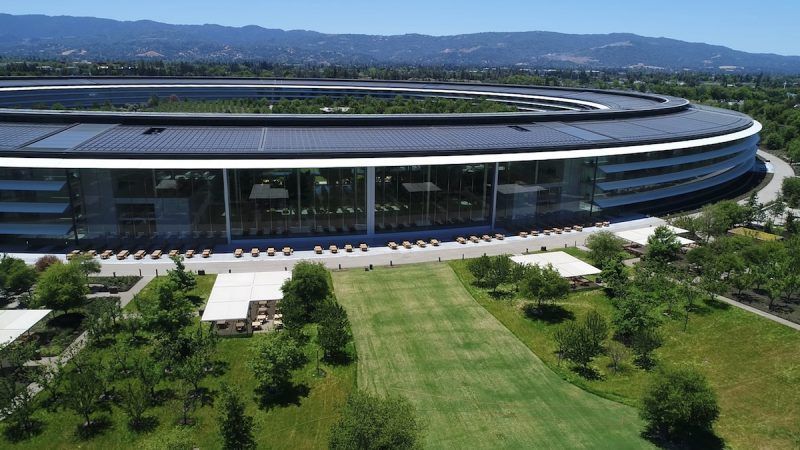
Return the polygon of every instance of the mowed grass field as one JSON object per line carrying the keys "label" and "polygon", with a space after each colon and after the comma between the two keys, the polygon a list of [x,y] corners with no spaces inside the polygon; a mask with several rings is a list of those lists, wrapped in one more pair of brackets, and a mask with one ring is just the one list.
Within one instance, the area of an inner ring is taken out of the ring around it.
{"label": "mowed grass field", "polygon": [[445,264],[425,264],[379,269],[369,272],[353,270],[332,274],[337,297],[347,309],[353,329],[358,357],[358,386],[382,394],[402,394],[411,400],[427,427],[426,444],[431,448],[645,448],[651,445],[640,437],[642,426],[635,409],[591,394],[565,381],[552,371],[504,326],[475,301],[465,289],[451,268]]}

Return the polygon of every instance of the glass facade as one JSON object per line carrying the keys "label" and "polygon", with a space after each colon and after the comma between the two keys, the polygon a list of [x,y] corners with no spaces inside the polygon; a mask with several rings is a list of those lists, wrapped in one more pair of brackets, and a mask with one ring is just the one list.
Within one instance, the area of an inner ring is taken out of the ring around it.
{"label": "glass facade", "polygon": [[231,230],[232,239],[250,239],[293,236],[365,234],[367,223],[366,186],[366,168],[331,168],[327,169],[287,169],[229,170],[228,179],[230,196]]}
{"label": "glass facade", "polygon": [[441,228],[484,226],[489,224],[491,219],[491,198],[494,173],[494,164],[473,164],[466,165],[377,167],[375,171],[375,220],[376,232],[394,232],[404,230],[423,230]]}
{"label": "glass facade", "polygon": [[597,213],[629,214],[657,204],[669,205],[692,199],[685,195],[726,185],[751,169],[758,140],[757,136],[726,145],[633,155],[517,162],[383,167],[355,167],[300,169],[156,170],[130,169],[28,169],[0,168],[0,242],[7,248],[53,248],[81,244],[100,247],[121,245],[146,247],[213,244],[248,240],[399,233],[446,229],[492,227],[511,230],[528,226],[542,228],[587,222]]}

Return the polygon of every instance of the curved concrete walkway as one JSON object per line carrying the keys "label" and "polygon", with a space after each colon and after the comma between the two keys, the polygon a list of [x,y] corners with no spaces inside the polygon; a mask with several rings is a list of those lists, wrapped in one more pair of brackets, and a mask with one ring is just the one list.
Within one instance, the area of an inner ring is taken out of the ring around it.
{"label": "curved concrete walkway", "polygon": [[[772,168],[773,177],[767,185],[757,192],[757,198],[760,203],[765,204],[775,201],[779,195],[781,191],[783,180],[795,176],[794,170],[790,164],[776,156],[759,149],[757,153],[759,157],[766,161],[768,170]],[[744,198],[740,203],[747,202]]]}

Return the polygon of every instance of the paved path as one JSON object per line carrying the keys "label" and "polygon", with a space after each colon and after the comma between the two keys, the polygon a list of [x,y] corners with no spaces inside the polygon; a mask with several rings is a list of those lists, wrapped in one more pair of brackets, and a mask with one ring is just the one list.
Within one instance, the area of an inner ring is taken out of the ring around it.
{"label": "paved path", "polygon": [[[758,191],[757,196],[759,202],[763,204],[769,203],[776,200],[781,191],[783,179],[795,176],[794,171],[790,164],[780,158],[762,150],[758,150],[758,156],[767,161],[767,167],[772,169],[773,176],[768,184]],[[747,202],[744,198],[740,203]]]}
{"label": "paved path", "polygon": [[744,310],[753,313],[770,320],[794,329],[800,331],[800,324],[795,323],[761,310],[742,303],[729,298],[717,295],[716,299],[720,301]]}

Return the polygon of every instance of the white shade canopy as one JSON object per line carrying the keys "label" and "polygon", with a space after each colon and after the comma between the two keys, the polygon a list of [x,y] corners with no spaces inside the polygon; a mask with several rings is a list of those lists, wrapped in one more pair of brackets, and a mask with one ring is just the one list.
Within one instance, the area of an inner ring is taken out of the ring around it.
{"label": "white shade canopy", "polygon": [[[652,226],[632,230],[622,231],[614,233],[617,236],[627,241],[633,242],[644,246],[648,244],[649,237],[653,235],[657,227],[653,227]],[[664,225],[671,231],[676,234],[685,233],[688,231],[687,230],[669,225]],[[678,242],[683,245],[694,243],[694,241],[683,237],[677,236]]]}
{"label": "white shade canopy", "polygon": [[49,314],[52,310],[39,309],[35,310],[0,310],[0,346],[13,341],[26,332],[41,320]]}
{"label": "white shade canopy", "polygon": [[284,271],[276,272],[258,272],[223,274],[218,275],[203,313],[201,321],[240,320],[247,319],[251,302],[273,300],[279,300],[284,296],[280,288],[286,280],[291,279],[291,272]]}
{"label": "white shade canopy", "polygon": [[526,255],[520,255],[511,257],[512,261],[525,265],[536,265],[542,267],[546,267],[549,263],[564,278],[583,276],[586,275],[599,274],[601,270],[564,252],[559,251],[557,252],[532,254]]}

